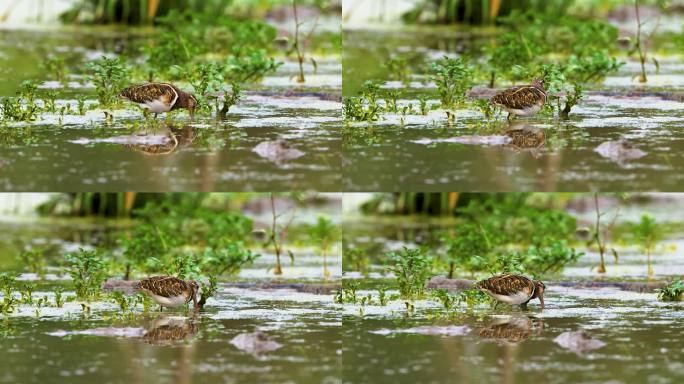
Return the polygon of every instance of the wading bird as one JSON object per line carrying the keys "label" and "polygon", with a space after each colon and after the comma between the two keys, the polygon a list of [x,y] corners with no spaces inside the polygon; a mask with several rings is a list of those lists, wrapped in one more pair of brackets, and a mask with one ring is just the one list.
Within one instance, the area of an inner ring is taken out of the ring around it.
{"label": "wading bird", "polygon": [[546,102],[547,94],[544,87],[544,83],[542,79],[535,79],[530,85],[520,86],[515,86],[507,89],[493,96],[490,102],[496,106],[500,106],[508,112],[508,120],[517,116],[532,116],[539,112]]}
{"label": "wading bird", "polygon": [[172,110],[184,108],[189,110],[190,117],[194,119],[194,112],[197,105],[197,100],[193,95],[183,91],[171,84],[165,83],[147,83],[147,84],[131,86],[123,90],[119,93],[120,97],[126,100],[137,103],[140,107],[148,110],[153,113],[156,119],[158,113],[167,112]]}
{"label": "wading bird", "polygon": [[522,309],[526,309],[529,301],[538,297],[541,304],[541,309],[544,309],[544,303],[543,294],[546,287],[543,282],[536,280],[536,281],[524,276],[515,274],[506,274],[496,276],[477,282],[475,286],[478,290],[482,291],[496,300],[511,305],[520,305]]}
{"label": "wading bird", "polygon": [[171,276],[155,276],[138,281],[135,285],[135,289],[147,294],[158,304],[162,307],[175,307],[184,306],[192,300],[196,311],[198,308],[198,304],[199,284],[195,281],[187,281]]}

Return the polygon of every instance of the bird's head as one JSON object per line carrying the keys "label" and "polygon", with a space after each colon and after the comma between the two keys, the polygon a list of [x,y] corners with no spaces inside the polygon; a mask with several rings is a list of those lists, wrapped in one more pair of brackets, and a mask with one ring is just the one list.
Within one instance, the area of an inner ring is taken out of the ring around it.
{"label": "bird's head", "polygon": [[543,296],[545,289],[545,285],[542,281],[538,280],[536,280],[535,282],[534,280],[535,286],[535,295],[539,298],[541,305],[541,309],[544,309],[544,300]]}
{"label": "bird's head", "polygon": [[532,83],[532,85],[543,90],[544,90],[546,89],[546,85],[545,76],[541,77],[539,77],[534,79]]}

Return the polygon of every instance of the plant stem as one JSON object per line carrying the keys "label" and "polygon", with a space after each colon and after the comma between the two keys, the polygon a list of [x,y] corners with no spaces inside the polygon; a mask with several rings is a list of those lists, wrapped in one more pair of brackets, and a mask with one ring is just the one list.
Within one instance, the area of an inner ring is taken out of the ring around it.
{"label": "plant stem", "polygon": [[598,193],[594,193],[594,198],[596,215],[595,232],[595,239],[599,249],[600,257],[600,264],[598,268],[598,273],[605,273],[606,271],[604,260],[604,249],[605,251],[604,245],[601,240],[600,223],[600,218],[601,216],[599,208],[598,199]]}
{"label": "plant stem", "polygon": [[274,193],[270,193],[270,197],[272,213],[272,225],[271,240],[273,243],[276,255],[276,264],[274,272],[275,275],[282,275],[282,271],[280,259],[281,249],[276,233],[277,233],[277,217],[275,207],[274,197]]}
{"label": "plant stem", "polygon": [[299,75],[296,82],[302,83],[306,82],[305,81],[304,73],[303,69],[304,55],[300,47],[300,39],[299,35],[300,31],[300,25],[298,17],[297,8],[297,1],[293,0],[292,4],[294,16],[295,24],[294,48],[297,53],[299,68]]}

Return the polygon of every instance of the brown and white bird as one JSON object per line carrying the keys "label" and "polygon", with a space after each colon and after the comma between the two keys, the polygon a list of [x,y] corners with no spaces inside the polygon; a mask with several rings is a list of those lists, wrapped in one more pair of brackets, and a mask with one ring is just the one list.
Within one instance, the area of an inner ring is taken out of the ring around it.
{"label": "brown and white bird", "polygon": [[175,307],[184,306],[192,300],[195,309],[198,309],[198,302],[199,284],[195,281],[187,281],[171,276],[155,276],[141,280],[135,284],[135,289],[148,294],[156,303],[163,307]]}
{"label": "brown and white bird", "polygon": [[475,286],[478,290],[482,291],[496,300],[511,305],[521,305],[521,308],[525,309],[529,301],[538,297],[541,304],[541,309],[544,309],[544,303],[543,294],[546,288],[543,282],[520,275],[514,274],[505,274],[496,276],[477,282]]}
{"label": "brown and white bird", "polygon": [[155,114],[155,119],[158,113],[184,108],[189,110],[190,116],[193,119],[195,109],[197,106],[197,100],[193,95],[183,91],[171,84],[155,82],[139,85],[129,87],[121,91],[118,95],[123,99],[137,103],[142,108],[146,109]]}
{"label": "brown and white bird", "polygon": [[535,79],[530,85],[516,86],[509,88],[495,95],[491,99],[491,103],[496,106],[500,106],[509,113],[508,118],[510,120],[512,116],[532,116],[539,112],[546,102],[547,94],[544,87],[544,83],[542,79]]}

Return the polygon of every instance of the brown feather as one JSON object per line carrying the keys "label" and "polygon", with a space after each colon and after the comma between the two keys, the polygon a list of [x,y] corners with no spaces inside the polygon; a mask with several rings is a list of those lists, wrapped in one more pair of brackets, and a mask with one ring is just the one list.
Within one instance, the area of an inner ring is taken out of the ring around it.
{"label": "brown feather", "polygon": [[538,88],[534,86],[518,86],[507,89],[492,97],[492,102],[496,105],[500,105],[512,109],[525,109],[530,108],[538,104],[544,104],[546,100],[546,94]]}
{"label": "brown feather", "polygon": [[180,92],[177,88],[170,84],[164,83],[149,83],[147,84],[137,85],[126,88],[120,92],[120,96],[124,97],[131,101],[138,103],[143,103],[158,100],[170,105],[176,97],[176,93],[178,93],[180,98]]}
{"label": "brown feather", "polygon": [[163,297],[169,297],[178,296],[183,294],[191,297],[191,289],[190,284],[183,280],[170,276],[156,276],[141,280],[138,284],[138,288]]}
{"label": "brown feather", "polygon": [[510,274],[506,274],[504,275],[500,275],[480,281],[476,284],[476,288],[488,290],[494,294],[501,295],[511,295],[523,291],[530,295],[532,295],[535,290],[535,285],[534,281],[522,275]]}

